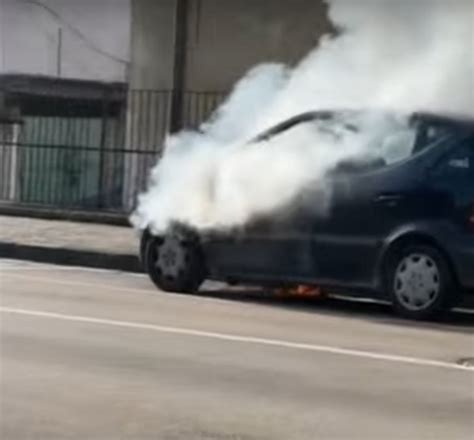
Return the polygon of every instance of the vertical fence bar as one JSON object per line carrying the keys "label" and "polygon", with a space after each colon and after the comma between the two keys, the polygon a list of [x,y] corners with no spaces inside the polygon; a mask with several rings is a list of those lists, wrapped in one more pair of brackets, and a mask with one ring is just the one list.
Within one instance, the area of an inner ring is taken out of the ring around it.
{"label": "vertical fence bar", "polygon": [[81,129],[81,123],[80,125],[81,118],[75,118],[75,135],[74,135],[76,147],[74,149],[75,156],[79,167],[78,180],[76,186],[76,197],[74,203],[77,207],[83,206],[87,206],[87,180],[88,158],[88,151],[84,148],[85,146],[81,138],[82,134]]}
{"label": "vertical fence bar", "polygon": [[9,129],[7,124],[1,120],[0,125],[0,163],[1,167],[0,182],[0,199],[6,199],[9,192],[9,184],[6,179],[9,178],[9,169],[10,163],[9,151],[6,147],[6,141],[5,136]]}
{"label": "vertical fence bar", "polygon": [[20,128],[18,124],[14,124],[12,128],[12,139],[11,162],[11,167],[9,187],[10,187],[10,192],[9,196],[10,200],[15,200],[16,193],[17,189],[17,179],[18,157],[18,148],[19,128]]}
{"label": "vertical fence bar", "polygon": [[[63,185],[63,178],[62,171],[60,168],[60,150],[59,146],[50,145],[49,150],[49,164],[47,190],[49,194],[50,203],[55,205],[59,204],[60,194],[60,189]],[[58,145],[62,145],[65,143],[67,128],[67,115],[59,118],[58,123],[57,131]]]}
{"label": "vertical fence bar", "polygon": [[153,145],[151,147],[151,151],[154,151],[159,140],[161,129],[161,107],[162,99],[161,95],[157,92],[151,92],[153,97],[153,117],[152,121],[153,133],[152,137],[153,141]]}
{"label": "vertical fence bar", "polygon": [[104,181],[104,150],[106,146],[107,115],[107,97],[104,92],[102,99],[100,135],[99,148],[98,180],[97,208],[99,209],[103,208],[104,204],[104,187],[103,189]]}

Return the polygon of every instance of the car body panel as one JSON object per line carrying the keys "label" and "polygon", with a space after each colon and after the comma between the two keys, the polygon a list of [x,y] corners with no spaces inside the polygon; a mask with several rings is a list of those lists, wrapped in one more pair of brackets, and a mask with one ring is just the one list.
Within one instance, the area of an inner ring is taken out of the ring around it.
{"label": "car body panel", "polygon": [[[210,279],[244,283],[285,284],[309,283],[325,287],[349,289],[352,293],[362,291],[384,296],[382,273],[387,256],[396,243],[411,237],[430,241],[446,255],[461,288],[474,289],[474,232],[466,223],[469,211],[474,205],[474,122],[427,115],[417,117],[426,124],[445,124],[455,136],[437,136],[409,158],[395,164],[357,172],[335,172],[329,175],[327,181],[331,196],[329,205],[324,209],[318,209],[322,195],[313,188],[306,189],[299,199],[277,211],[260,217],[239,228],[225,231],[208,231],[200,235]],[[463,157],[446,162],[446,158],[464,142],[468,143],[467,155],[471,155],[466,167]],[[464,166],[468,171],[458,177],[448,178],[452,169],[442,170],[444,162],[457,172]],[[284,123],[260,137],[264,140],[285,128]],[[293,127],[297,118],[293,118],[285,125]],[[301,121],[307,122],[311,114],[304,114]],[[325,119],[332,113],[323,113]],[[300,203],[302,196],[306,203]]]}

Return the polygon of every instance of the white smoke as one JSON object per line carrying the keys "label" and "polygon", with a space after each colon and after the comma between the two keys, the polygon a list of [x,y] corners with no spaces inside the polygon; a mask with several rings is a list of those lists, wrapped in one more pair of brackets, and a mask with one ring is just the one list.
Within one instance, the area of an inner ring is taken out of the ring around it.
{"label": "white smoke", "polygon": [[[326,206],[330,195],[325,180],[326,172],[345,157],[383,154],[373,149],[383,147],[378,140],[391,131],[403,132],[405,120],[367,111],[363,118],[356,121],[358,132],[341,129],[339,135],[324,130],[324,124],[311,123],[303,124],[268,141],[253,145],[247,142],[263,130],[299,113],[321,109],[381,109],[405,112],[424,111],[474,115],[474,3],[470,0],[329,0],[329,18],[343,32],[337,37],[323,36],[318,47],[294,68],[277,64],[267,64],[255,67],[239,82],[228,100],[203,127],[203,132],[186,131],[170,137],[165,142],[164,156],[152,171],[149,189],[140,197],[138,208],[132,217],[133,224],[139,228],[151,227],[155,231],[163,231],[175,220],[199,228],[240,226],[257,215],[273,211],[287,204],[309,185],[320,188],[322,212]],[[384,152],[396,156],[397,151]]]}

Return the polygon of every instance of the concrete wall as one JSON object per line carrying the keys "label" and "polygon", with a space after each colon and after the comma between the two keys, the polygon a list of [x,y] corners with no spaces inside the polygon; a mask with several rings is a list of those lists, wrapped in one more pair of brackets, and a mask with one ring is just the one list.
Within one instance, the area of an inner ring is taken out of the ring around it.
{"label": "concrete wall", "polygon": [[174,43],[175,37],[175,16],[176,0],[133,0],[131,11],[132,28],[131,39],[131,52],[130,85],[132,89],[171,89],[173,84]]}
{"label": "concrete wall", "polygon": [[[280,61],[292,64],[297,61],[316,45],[320,35],[330,30],[326,17],[326,8],[322,0],[188,0],[188,16],[185,75],[185,89],[196,91],[227,91],[251,66],[266,61]],[[132,0],[132,11],[131,69],[130,76],[131,87],[135,89],[149,88],[154,89],[173,88],[173,72],[176,0]]]}
{"label": "concrete wall", "polygon": [[188,34],[186,78],[186,88],[192,90],[228,90],[250,67],[265,61],[279,61],[292,64],[299,60],[311,49],[316,46],[319,37],[330,29],[326,17],[326,8],[321,0],[234,0],[230,1],[216,0],[195,0],[190,2]]}

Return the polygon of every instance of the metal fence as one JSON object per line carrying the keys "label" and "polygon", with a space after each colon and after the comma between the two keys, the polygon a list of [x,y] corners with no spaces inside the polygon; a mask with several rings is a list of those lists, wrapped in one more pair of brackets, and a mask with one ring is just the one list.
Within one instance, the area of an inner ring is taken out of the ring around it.
{"label": "metal fence", "polygon": [[[105,97],[99,102],[88,100],[69,100],[44,97],[39,111],[35,112],[30,104],[28,111],[13,119],[0,119],[0,201],[24,205],[83,210],[103,210],[127,212],[133,208],[138,194],[145,188],[150,169],[156,162],[160,154],[164,137],[169,129],[171,122],[173,91],[134,90],[128,92],[123,102],[109,101]],[[180,112],[181,126],[195,127],[208,118],[225,96],[221,93],[185,92],[182,96]]]}

